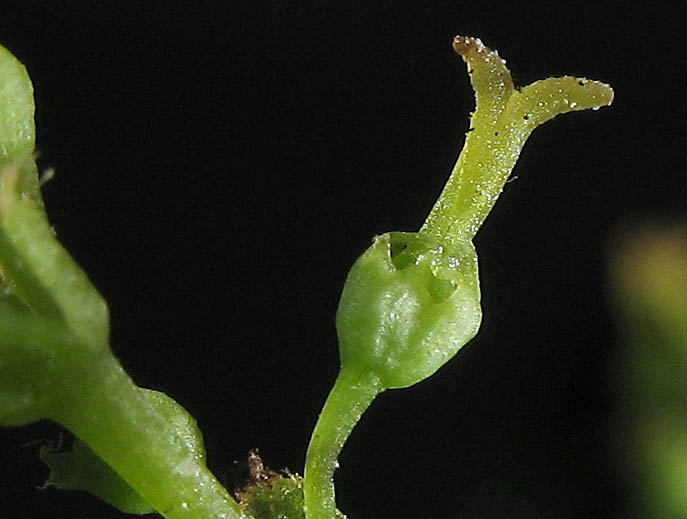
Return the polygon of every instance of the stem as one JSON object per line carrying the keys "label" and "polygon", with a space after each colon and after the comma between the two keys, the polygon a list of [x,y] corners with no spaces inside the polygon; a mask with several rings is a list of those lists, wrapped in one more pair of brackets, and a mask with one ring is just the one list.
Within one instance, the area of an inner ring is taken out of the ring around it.
{"label": "stem", "polygon": [[56,238],[44,212],[38,191],[22,191],[22,182],[27,182],[26,176],[35,170],[35,164],[30,160],[0,168],[0,260],[3,277],[10,284],[12,293],[22,299],[29,308],[42,315],[64,320],[83,344],[91,348],[107,349],[109,338],[109,315],[106,303],[77,264]]}
{"label": "stem", "polygon": [[441,243],[455,239],[459,241],[472,239],[494,204],[520,152],[506,149],[503,140],[508,138],[507,133],[497,131],[498,122],[515,90],[511,75],[499,53],[488,48],[477,38],[456,36],[453,43],[454,50],[460,55],[467,65],[475,95],[475,108],[462,152],[445,187],[420,231],[430,235]]}
{"label": "stem", "polygon": [[366,374],[362,376],[352,368],[346,369],[342,368],[329,394],[315,427],[307,452],[303,488],[306,519],[334,519],[336,515],[335,491],[333,479],[334,472],[338,465],[337,458],[350,434],[362,415],[377,395],[383,391],[379,379]]}
{"label": "stem", "polygon": [[99,361],[89,359],[83,362],[82,377],[79,385],[67,380],[59,389],[60,398],[71,399],[70,404],[51,417],[64,425],[83,441],[161,514],[168,519],[246,519],[240,506],[207,468],[201,454],[188,448],[188,440],[170,432],[170,424],[146,395],[146,391],[136,386],[113,357],[106,356]]}

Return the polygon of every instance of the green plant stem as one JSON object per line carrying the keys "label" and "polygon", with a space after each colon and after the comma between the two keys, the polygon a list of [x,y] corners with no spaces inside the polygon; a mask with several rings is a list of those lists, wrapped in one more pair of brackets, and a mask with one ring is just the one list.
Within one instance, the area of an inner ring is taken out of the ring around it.
{"label": "green plant stem", "polygon": [[63,407],[51,418],[63,424],[83,441],[161,514],[168,519],[242,519],[246,517],[239,506],[205,466],[202,454],[193,448],[191,438],[169,434],[169,422],[150,397],[151,392],[136,386],[113,357],[95,354],[89,359],[70,359],[72,373],[81,365],[80,384],[74,384],[72,378],[56,389],[62,398],[71,399],[71,405]]}
{"label": "green plant stem", "polygon": [[336,515],[335,490],[333,480],[334,472],[338,465],[337,458],[350,434],[362,415],[376,397],[383,389],[378,378],[358,373],[353,369],[342,369],[327,399],[316,425],[307,451],[304,478],[304,494],[305,514],[307,519],[334,519]]}

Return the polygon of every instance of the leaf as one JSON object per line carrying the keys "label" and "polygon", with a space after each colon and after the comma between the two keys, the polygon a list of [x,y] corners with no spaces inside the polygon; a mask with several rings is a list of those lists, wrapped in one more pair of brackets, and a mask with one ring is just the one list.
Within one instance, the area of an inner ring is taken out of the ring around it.
{"label": "leaf", "polygon": [[40,458],[50,467],[50,475],[44,486],[53,486],[66,490],[79,490],[89,492],[111,505],[126,513],[135,514],[145,514],[155,512],[150,504],[130,487],[110,466],[105,463],[82,442],[76,439],[73,446],[73,450],[68,452],[54,452],[48,447],[43,447],[40,452]]}
{"label": "leaf", "polygon": [[0,46],[0,75],[1,79],[0,88],[0,164],[4,164],[23,161],[33,153],[35,140],[33,87],[25,68],[5,47]]}
{"label": "leaf", "polygon": [[[124,512],[135,514],[144,514],[154,512],[153,507],[141,496],[112,468],[96,454],[83,442],[77,438],[74,442],[73,450],[68,452],[55,452],[48,448],[41,449],[40,458],[52,469],[45,486],[54,486],[61,489],[87,491]],[[202,437],[194,419],[187,413],[185,409],[164,393],[148,389],[138,388],[139,396],[148,402],[153,410],[160,415],[167,427],[160,435],[173,440],[179,448],[187,453],[188,458],[200,467],[205,464],[205,453]]]}

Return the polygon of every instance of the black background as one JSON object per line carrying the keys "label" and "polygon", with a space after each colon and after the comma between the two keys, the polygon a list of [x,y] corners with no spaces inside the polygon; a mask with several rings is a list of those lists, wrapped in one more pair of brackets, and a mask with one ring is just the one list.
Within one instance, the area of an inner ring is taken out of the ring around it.
{"label": "black background", "polygon": [[[682,17],[648,3],[508,2],[326,2],[31,2],[0,3],[0,41],[25,63],[35,84],[40,167],[55,167],[57,176],[43,188],[48,212],[60,239],[111,304],[113,349],[138,384],[168,392],[196,417],[205,435],[211,469],[228,478],[249,450],[258,446],[268,466],[301,472],[309,434],[339,365],[333,319],[346,271],[376,233],[418,229],[438,194],[460,149],[474,100],[464,66],[450,48],[454,34],[476,35],[506,58],[518,85],[553,75],[575,74],[612,83],[617,97],[611,109],[565,115],[537,130],[526,146],[504,194],[476,239],[481,271],[484,318],[480,335],[434,377],[408,390],[387,392],[372,405],[343,451],[337,476],[338,503],[353,519],[420,518],[625,518],[626,487],[617,467],[627,435],[614,424],[614,357],[618,345],[607,290],[607,255],[615,233],[642,220],[685,217],[687,186],[685,171],[685,34]],[[0,440],[0,515],[25,519],[49,517],[121,517],[120,513],[84,494],[36,490],[47,475],[28,440],[57,437],[60,429],[50,423],[4,430]]]}

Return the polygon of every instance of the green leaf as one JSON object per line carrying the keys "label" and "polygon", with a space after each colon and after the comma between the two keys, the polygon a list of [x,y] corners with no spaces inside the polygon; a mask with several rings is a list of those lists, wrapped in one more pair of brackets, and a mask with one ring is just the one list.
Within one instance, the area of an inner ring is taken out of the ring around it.
{"label": "green leaf", "polygon": [[[47,484],[66,490],[82,490],[90,493],[125,512],[135,514],[146,514],[154,511],[150,504],[142,497],[114,470],[80,440],[76,439],[72,451],[55,453],[48,448],[41,449],[41,459],[52,469]],[[205,452],[201,433],[192,417],[175,401],[163,393],[145,389],[139,389],[140,396],[148,401],[152,407],[163,419],[167,425],[161,436],[172,438],[177,447],[186,452],[187,459],[192,460],[187,470],[193,470],[192,465],[204,466],[205,460]]]}
{"label": "green leaf", "polygon": [[0,90],[0,165],[5,165],[9,163],[24,162],[33,152],[35,140],[33,87],[25,68],[5,47],[0,46]]}
{"label": "green leaf", "polygon": [[79,490],[88,492],[126,513],[135,514],[145,514],[155,512],[150,504],[131,488],[110,466],[105,463],[96,455],[81,441],[75,439],[72,452],[54,452],[48,447],[41,448],[40,457],[50,468],[50,474],[44,486],[53,486],[66,490]]}

